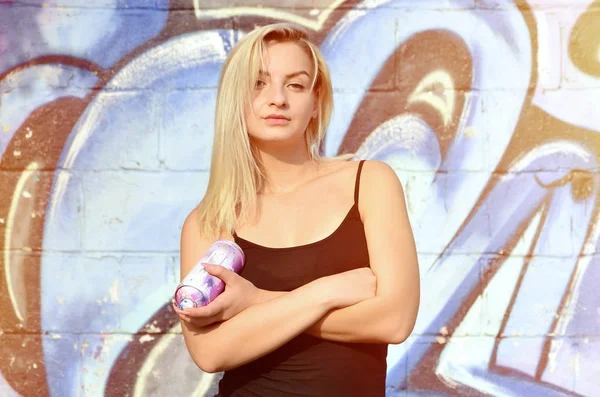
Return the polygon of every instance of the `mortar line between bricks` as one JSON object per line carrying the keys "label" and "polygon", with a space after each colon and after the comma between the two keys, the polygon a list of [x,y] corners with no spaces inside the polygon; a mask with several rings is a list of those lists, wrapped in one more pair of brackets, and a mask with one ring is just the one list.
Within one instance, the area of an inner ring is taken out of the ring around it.
{"label": "mortar line between bricks", "polygon": [[438,333],[430,333],[420,334],[414,333],[409,337],[414,338],[439,338],[440,336],[448,340],[456,339],[479,338],[497,339],[501,340],[506,339],[532,339],[543,338],[566,339],[583,339],[587,338],[596,339],[600,339],[600,334],[587,334],[565,335],[533,334],[523,335],[496,335],[483,333],[479,334],[475,333],[471,334],[460,334],[452,335],[454,334],[445,335]]}
{"label": "mortar line between bricks", "polygon": [[[179,250],[163,251],[141,250],[130,251],[120,250],[92,250],[88,249],[79,251],[57,250],[48,249],[40,250],[34,250],[11,249],[0,251],[1,252],[7,252],[29,254],[57,254],[80,255],[86,255],[93,259],[100,255],[116,255],[121,254],[135,256],[161,255],[167,257],[174,255],[179,255]],[[587,254],[561,255],[551,255],[537,254],[533,256],[529,255],[508,255],[497,252],[458,252],[446,254],[442,254],[438,252],[420,251],[416,251],[420,255],[441,256],[445,258],[456,257],[493,257],[524,259],[529,258],[552,259],[579,259],[600,256],[600,251]]]}
{"label": "mortar line between bricks", "polygon": [[[161,89],[142,87],[125,87],[127,88],[111,87],[110,85],[106,85],[99,88],[91,89],[94,93],[106,93],[133,94],[151,92],[165,93],[191,92],[208,92],[212,93],[217,91],[217,86],[195,87],[187,87],[183,88],[171,87],[165,89]],[[84,86],[80,87],[75,85],[75,88],[93,88]],[[58,87],[61,88],[69,88],[67,87]]]}
{"label": "mortar line between bricks", "polygon": [[112,254],[127,253],[125,254],[134,253],[138,253],[163,254],[166,256],[170,256],[174,254],[178,254],[180,252],[177,250],[164,251],[142,250],[131,251],[123,250],[84,250],[86,251],[80,250],[76,251],[68,250],[54,250],[52,249],[34,250],[10,249],[6,250],[0,250],[0,252],[8,252],[31,253],[57,253],[80,254],[84,253],[89,254]]}
{"label": "mortar line between bricks", "polygon": [[[139,10],[169,12],[169,11],[184,12],[205,11],[210,12],[219,11],[225,9],[257,9],[255,10],[273,9],[287,11],[300,11],[309,12],[314,10],[323,11],[367,11],[373,8],[368,5],[363,5],[359,4],[349,5],[341,4],[334,7],[330,6],[312,6],[279,4],[275,6],[255,5],[243,5],[231,7],[224,6],[218,7],[204,7],[196,8],[193,6],[181,6],[165,7],[158,5],[145,6],[111,7],[103,6],[99,5],[95,6],[82,6],[75,4],[71,5],[67,4],[57,5],[53,5],[45,8],[60,10],[113,10],[134,11]],[[459,12],[476,10],[491,11],[514,11],[514,8],[490,7],[483,7],[475,5],[455,6],[448,6],[446,7],[434,4],[424,4],[420,5],[379,5],[378,9],[390,10],[413,11],[432,11]],[[11,5],[12,8],[42,8],[39,4],[19,2]]]}
{"label": "mortar line between bricks", "polygon": [[[530,339],[547,338],[571,340],[586,339],[600,339],[600,334],[585,334],[563,335],[536,334],[518,335],[506,335],[480,334],[476,333],[470,334],[452,334],[446,335],[439,333],[431,333],[421,334],[413,333],[410,338],[432,338],[432,341],[440,337],[450,340],[455,339],[483,338],[490,339]],[[7,335],[15,335],[46,336],[51,337],[55,335],[99,336],[132,336],[155,335],[181,335],[181,332],[163,331],[148,331],[128,332],[118,331],[96,332],[55,330],[41,331],[13,330],[0,330],[0,337]]]}
{"label": "mortar line between bricks", "polygon": [[[142,10],[153,11],[169,11],[169,8],[153,6],[143,6],[121,7],[88,6],[88,7],[76,5],[52,5],[45,7],[38,5],[40,4],[25,2],[17,2],[19,3],[10,4],[10,8],[24,8],[49,9],[65,11],[74,10],[118,10],[129,11],[127,10],[136,11]],[[180,8],[183,10],[193,10],[193,8]]]}
{"label": "mortar line between bricks", "polygon": [[[82,169],[64,168],[54,168],[55,171],[65,172],[69,172],[75,174],[83,174],[120,173],[127,173],[150,174],[150,175],[154,174],[158,175],[168,173],[209,173],[210,169],[189,169],[181,170],[165,168],[153,170],[132,168],[108,168]],[[18,171],[12,171],[15,172],[20,172]]]}
{"label": "mortar line between bricks", "polygon": [[[165,162],[163,161],[161,139],[162,141],[163,136],[168,136],[168,134],[165,134],[165,119],[164,121],[166,115],[162,114],[164,115],[157,120],[156,119],[157,128],[156,141],[157,147],[157,151],[156,155],[157,155],[156,161],[159,166],[161,170],[165,169]],[[161,96],[157,101],[159,102],[159,106],[156,106],[160,109],[166,108],[167,103],[166,96]],[[153,116],[158,118],[158,112]]]}
{"label": "mortar line between bricks", "polygon": [[[573,340],[589,338],[592,339],[600,339],[600,333],[596,334],[553,335],[549,334],[531,334],[503,335],[499,336],[494,334],[477,333],[469,334],[452,334],[446,335],[439,333],[414,333],[409,337],[413,338],[438,338],[441,336],[447,340],[458,339],[476,338],[499,339],[527,339],[548,338]],[[158,335],[181,335],[181,332],[163,331],[149,331],[127,332],[119,331],[95,332],[55,330],[39,331],[17,330],[0,330],[0,337],[7,335],[29,335],[33,336],[38,335],[42,336],[65,335],[90,336],[123,336]],[[431,340],[435,343],[435,339]]]}
{"label": "mortar line between bricks", "polygon": [[94,336],[128,336],[151,335],[179,335],[182,333],[180,332],[160,331],[156,332],[143,331],[134,333],[118,331],[119,332],[85,332],[83,331],[79,332],[70,330],[68,331],[61,330],[43,331],[32,331],[20,330],[16,331],[8,330],[0,330],[0,337],[7,335],[27,335],[36,336],[36,335],[52,337],[54,335],[68,335],[87,336],[85,335]]}
{"label": "mortar line between bricks", "polygon": [[[600,173],[600,168],[590,169],[560,168],[555,169],[533,170],[525,170],[516,172],[504,171],[494,171],[482,169],[478,170],[435,170],[409,169],[393,167],[394,171],[428,175],[433,174],[455,175],[458,174],[487,174],[492,177],[525,175],[536,174],[550,175],[555,173],[574,172]],[[164,167],[155,169],[125,168],[96,168],[92,169],[74,168],[66,168],[58,167],[56,168],[41,169],[40,172],[52,173],[56,171],[77,174],[123,173],[154,174],[158,175],[168,173],[209,173],[211,168],[199,169],[173,169]],[[0,173],[13,174],[21,174],[25,170],[17,169],[0,169]]]}
{"label": "mortar line between bricks", "polygon": [[[218,86],[201,86],[171,87],[163,89],[129,86],[121,88],[117,86],[110,86],[110,84],[101,87],[81,85],[74,85],[66,86],[58,85],[51,88],[58,89],[76,88],[81,89],[89,89],[93,92],[104,93],[113,93],[130,94],[145,92],[213,92],[217,91]],[[492,87],[485,89],[478,87],[459,87],[452,89],[444,89],[443,92],[451,93],[452,92],[464,94],[471,93],[516,93],[520,94],[522,91],[535,86],[528,85],[526,86],[514,86]],[[571,91],[575,92],[590,91],[600,91],[600,86],[596,85],[588,85],[584,86],[576,85],[564,84],[558,87],[540,87],[543,92],[550,92]],[[341,87],[334,87],[334,92],[339,94],[360,92],[367,93],[387,93],[402,92],[397,88],[378,88],[360,89],[351,87],[347,88]]]}
{"label": "mortar line between bricks", "polygon": [[85,242],[84,238],[86,227],[85,229],[86,221],[85,223],[86,213],[86,197],[85,193],[84,184],[82,180],[77,182],[79,192],[81,209],[81,216],[77,217],[80,218],[78,222],[80,228],[79,233],[79,237],[78,246],[81,252],[85,253]]}
{"label": "mortar line between bricks", "polygon": [[[580,4],[570,4],[566,2],[563,4],[556,4],[541,6],[525,6],[515,5],[511,8],[500,6],[487,6],[479,4],[449,7],[445,7],[433,4],[429,5],[424,4],[419,6],[411,5],[383,6],[379,6],[378,9],[385,9],[405,11],[409,12],[422,11],[459,12],[479,11],[494,12],[514,12],[518,10],[532,12],[550,11],[551,12],[573,10],[586,10],[590,8],[590,5]],[[114,7],[93,6],[67,5],[53,5],[46,8],[63,11],[76,10],[103,10],[165,12],[193,12],[197,10],[192,6],[183,6],[163,7],[159,5],[144,6]],[[253,6],[243,6],[243,8],[263,9],[274,9],[288,11],[302,11],[309,12],[314,10],[325,11],[367,11],[371,9],[368,5],[362,6],[360,4],[350,5],[346,5],[342,4],[335,7],[316,7],[299,5],[297,6],[288,6],[284,4],[272,7],[255,5]],[[39,4],[26,2],[20,2],[9,5],[13,8],[43,8]],[[218,11],[229,7],[207,7],[196,9],[199,11]],[[596,10],[600,8],[592,6],[591,9]],[[222,18],[212,18],[215,19],[224,19]],[[241,6],[233,8],[242,8]]]}

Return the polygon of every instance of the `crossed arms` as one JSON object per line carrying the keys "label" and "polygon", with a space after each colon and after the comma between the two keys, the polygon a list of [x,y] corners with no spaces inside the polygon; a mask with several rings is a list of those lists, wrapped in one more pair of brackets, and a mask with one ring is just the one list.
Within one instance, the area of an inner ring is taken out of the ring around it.
{"label": "crossed arms", "polygon": [[[206,266],[208,272],[223,279],[227,286],[225,292],[206,307],[179,312],[185,342],[192,359],[204,372],[218,372],[237,367],[271,352],[303,332],[324,339],[343,342],[386,343],[399,344],[410,335],[416,320],[420,297],[419,274],[415,244],[407,213],[403,189],[394,171],[385,163],[377,161],[366,161],[363,168],[360,207],[368,246],[370,266],[318,279],[290,292],[277,292],[260,290],[236,274],[217,266]],[[195,224],[195,212],[191,212],[184,224],[181,239],[181,277],[185,277],[212,243],[200,235]]]}

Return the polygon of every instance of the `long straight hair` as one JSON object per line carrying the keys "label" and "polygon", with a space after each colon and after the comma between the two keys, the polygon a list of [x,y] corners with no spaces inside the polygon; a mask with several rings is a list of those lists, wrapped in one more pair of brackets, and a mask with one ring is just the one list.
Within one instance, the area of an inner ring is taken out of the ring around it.
{"label": "long straight hair", "polygon": [[[201,234],[210,239],[218,239],[223,232],[233,233],[239,220],[246,220],[250,215],[249,211],[256,208],[258,192],[264,188],[267,182],[265,171],[256,150],[250,142],[245,117],[246,110],[250,104],[256,81],[260,71],[264,70],[266,49],[269,42],[293,42],[298,44],[314,62],[314,75],[311,87],[316,97],[318,112],[310,121],[305,132],[305,142],[311,160],[321,161],[321,146],[330,121],[333,108],[333,89],[327,65],[318,48],[309,41],[308,34],[301,27],[288,23],[279,23],[260,27],[246,34],[233,48],[227,58],[221,71],[218,88],[215,116],[215,130],[209,181],[205,195],[198,207],[198,220]],[[353,155],[339,156],[346,159]]]}

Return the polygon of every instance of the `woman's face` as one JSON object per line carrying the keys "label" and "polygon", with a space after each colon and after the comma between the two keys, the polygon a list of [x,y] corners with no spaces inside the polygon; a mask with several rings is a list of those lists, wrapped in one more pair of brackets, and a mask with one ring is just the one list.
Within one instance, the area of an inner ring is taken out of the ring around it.
{"label": "woman's face", "polygon": [[246,114],[246,121],[251,140],[260,146],[273,146],[277,147],[295,145],[304,145],[304,133],[311,118],[317,114],[315,95],[311,89],[311,85],[313,78],[313,61],[298,44],[291,42],[275,42],[267,44],[266,64],[267,70],[262,71],[256,83],[251,103],[252,107]]}

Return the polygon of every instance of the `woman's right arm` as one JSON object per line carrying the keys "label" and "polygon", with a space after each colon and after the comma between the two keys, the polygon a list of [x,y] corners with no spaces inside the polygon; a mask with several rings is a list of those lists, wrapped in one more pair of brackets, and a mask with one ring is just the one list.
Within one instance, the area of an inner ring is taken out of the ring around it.
{"label": "woman's right arm", "polygon": [[[181,321],[185,343],[194,362],[205,372],[218,372],[237,367],[271,352],[305,331],[331,310],[352,305],[372,296],[375,288],[375,278],[367,278],[357,272],[349,272],[345,274],[318,279],[282,296],[251,306],[227,321],[213,324],[202,328],[198,328],[185,321]],[[192,211],[184,223],[181,238],[181,274],[182,278],[190,271],[208,249],[212,242],[202,237],[199,232],[196,221],[196,212]],[[348,293],[347,285],[354,285],[358,288],[351,288],[352,294]]]}

